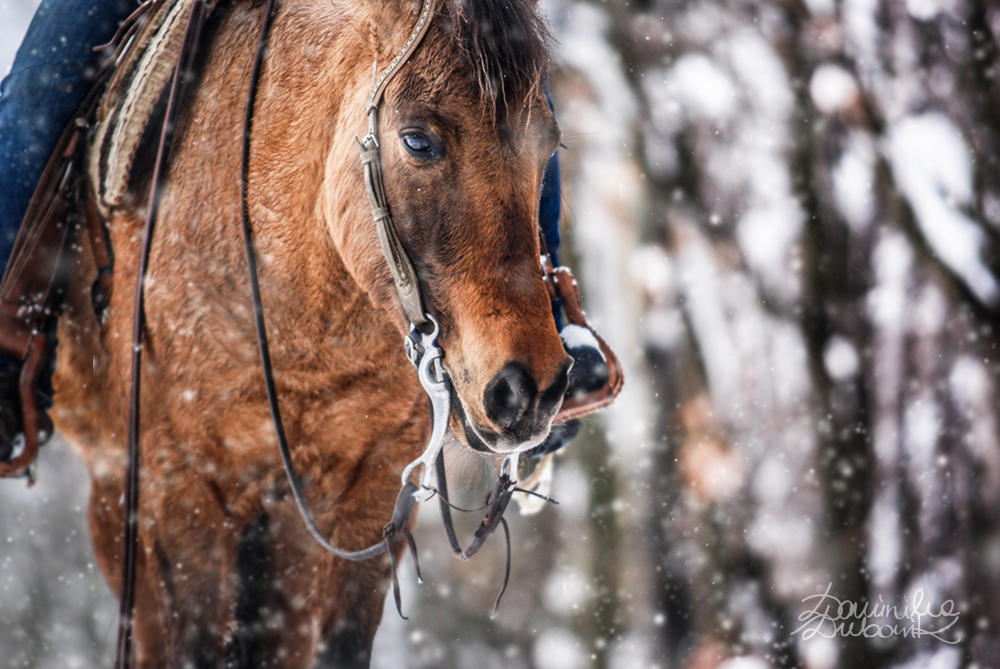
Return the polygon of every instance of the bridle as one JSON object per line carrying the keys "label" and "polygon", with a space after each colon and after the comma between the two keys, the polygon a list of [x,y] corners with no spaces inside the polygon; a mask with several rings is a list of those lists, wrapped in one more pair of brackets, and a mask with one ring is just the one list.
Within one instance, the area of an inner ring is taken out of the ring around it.
{"label": "bridle", "polygon": [[[396,232],[384,190],[378,134],[378,113],[386,88],[426,36],[436,1],[422,0],[417,22],[399,53],[374,81],[367,105],[368,133],[358,142],[368,197],[380,241],[404,312],[411,325],[404,348],[431,403],[432,432],[423,453],[403,470],[400,489],[390,521],[384,526],[382,539],[366,548],[350,552],[334,545],[319,529],[310,510],[292,460],[276,392],[258,276],[254,238],[249,213],[248,193],[250,146],[257,91],[263,59],[274,14],[274,0],[267,0],[251,75],[243,129],[241,176],[241,216],[246,259],[254,310],[254,321],[269,407],[286,476],[298,509],[311,534],[326,551],[349,561],[364,561],[390,552],[395,604],[402,615],[393,543],[404,537],[413,554],[419,581],[420,575],[415,542],[407,526],[416,502],[439,497],[446,534],[455,556],[465,560],[473,556],[496,528],[502,526],[507,541],[504,583],[494,604],[494,612],[505,592],[510,572],[510,538],[504,512],[514,492],[534,493],[516,487],[519,454],[507,455],[502,464],[500,474],[483,507],[463,510],[448,502],[443,447],[451,412],[449,383],[442,364],[443,352],[437,342],[440,331],[437,321],[427,312],[415,268]],[[136,287],[128,443],[128,462],[126,471],[122,582],[115,666],[120,669],[131,666],[132,624],[135,596],[135,577],[138,542],[139,434],[142,334],[145,326],[144,282],[160,201],[161,187],[184,80],[184,72],[191,69],[200,31],[212,0],[199,0],[192,5],[182,49],[172,77],[151,181],[148,215],[144,226]],[[462,550],[450,515],[453,508],[460,511],[486,511],[470,545]],[[409,479],[422,466],[419,485]],[[436,476],[438,487],[432,485]]]}

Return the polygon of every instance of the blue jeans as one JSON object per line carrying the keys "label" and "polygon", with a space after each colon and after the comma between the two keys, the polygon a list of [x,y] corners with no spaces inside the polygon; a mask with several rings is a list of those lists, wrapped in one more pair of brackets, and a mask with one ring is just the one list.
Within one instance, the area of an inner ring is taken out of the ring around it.
{"label": "blue jeans", "polygon": [[[558,149],[550,159],[546,167],[543,179],[539,213],[540,226],[554,265],[558,266],[558,254],[560,243],[560,231],[558,225],[561,213],[561,182]],[[545,92],[550,106],[554,110],[554,105],[547,89]]]}
{"label": "blue jeans", "polygon": [[[561,212],[561,181],[558,149],[549,160],[543,178],[539,212],[540,225],[553,265],[559,267],[558,256],[560,244],[560,234],[559,223]],[[562,329],[561,305],[558,300],[554,300],[552,305],[554,318],[558,329]],[[550,106],[554,112],[554,105],[547,89],[545,92]]]}
{"label": "blue jeans", "polygon": [[0,84],[0,263],[5,266],[30,198],[59,137],[92,84],[100,62],[100,56],[93,48],[110,40],[123,19],[137,7],[135,0],[42,0],[18,51],[10,73]]}

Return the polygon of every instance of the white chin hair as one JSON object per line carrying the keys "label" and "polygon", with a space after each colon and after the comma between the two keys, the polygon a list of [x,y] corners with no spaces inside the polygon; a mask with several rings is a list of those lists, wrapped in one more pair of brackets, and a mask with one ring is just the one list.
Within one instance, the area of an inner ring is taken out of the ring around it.
{"label": "white chin hair", "polygon": [[455,505],[467,507],[481,505],[496,479],[498,466],[503,456],[472,450],[449,432],[444,441],[444,455],[450,501]]}

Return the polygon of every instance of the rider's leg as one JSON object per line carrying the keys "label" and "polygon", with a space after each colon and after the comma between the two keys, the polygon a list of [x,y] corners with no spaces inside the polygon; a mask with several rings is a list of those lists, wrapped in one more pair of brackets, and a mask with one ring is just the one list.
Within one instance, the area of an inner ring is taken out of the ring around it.
{"label": "rider's leg", "polygon": [[[544,173],[539,210],[539,223],[553,267],[559,267],[558,257],[561,241],[559,223],[561,216],[561,179],[558,149],[552,156],[548,162]],[[557,300],[553,300],[553,312],[558,330],[563,329],[561,306]],[[546,91],[550,106],[552,102]]]}
{"label": "rider's leg", "polygon": [[[608,368],[595,340],[587,329],[574,325],[564,325],[559,301],[553,301],[553,314],[567,351],[575,360],[571,371],[567,395],[586,394],[601,387],[608,379]],[[549,160],[544,174],[539,211],[539,223],[553,266],[559,266],[558,255],[561,242],[559,224],[561,213],[561,178],[558,151]],[[554,427],[547,440],[527,453],[531,457],[559,449],[575,437],[580,421],[574,420]],[[551,98],[546,91],[550,107],[554,108]]]}
{"label": "rider's leg", "polygon": [[[92,84],[101,56],[93,48],[110,40],[120,23],[137,5],[131,0],[42,0],[23,39],[10,72],[0,85],[0,272],[5,267],[30,198],[58,138]],[[20,370],[20,362],[0,354],[0,458],[8,456],[11,443],[20,426],[17,380]],[[49,378],[43,378],[42,391],[50,402]]]}
{"label": "rider's leg", "polygon": [[[567,351],[574,359],[574,365],[571,371],[567,394],[586,394],[601,387],[608,379],[608,368],[595,340],[588,330],[579,326],[569,325],[564,326],[559,303],[554,303],[553,313]],[[550,159],[544,174],[539,212],[540,226],[554,266],[559,266],[558,253],[560,245],[559,221],[561,214],[561,178],[558,151]],[[551,96],[548,103],[553,106]]]}
{"label": "rider's leg", "polygon": [[43,0],[32,20],[9,73],[0,86],[0,184],[0,261],[5,265],[30,197],[58,138],[93,82],[101,56],[93,48],[110,40],[120,23],[136,5],[128,0]]}

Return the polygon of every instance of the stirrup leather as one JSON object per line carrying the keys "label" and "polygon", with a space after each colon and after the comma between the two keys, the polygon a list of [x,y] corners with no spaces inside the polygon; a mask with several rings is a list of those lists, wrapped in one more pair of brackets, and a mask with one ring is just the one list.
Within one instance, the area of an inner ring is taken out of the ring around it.
{"label": "stirrup leather", "polygon": [[24,447],[14,459],[0,462],[0,477],[16,477],[25,474],[36,458],[40,443],[51,434],[51,422],[38,401],[38,379],[46,363],[49,348],[45,331],[50,320],[58,317],[62,307],[68,265],[74,255],[71,248],[79,222],[73,210],[77,180],[79,148],[82,144],[84,129],[74,121],[63,132],[35,190],[20,228],[0,286],[0,351],[23,361],[18,388],[24,435]]}

